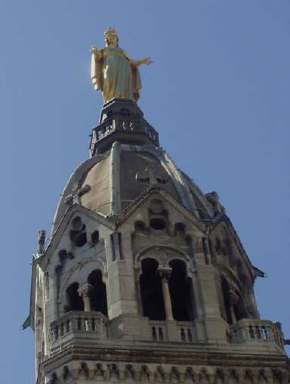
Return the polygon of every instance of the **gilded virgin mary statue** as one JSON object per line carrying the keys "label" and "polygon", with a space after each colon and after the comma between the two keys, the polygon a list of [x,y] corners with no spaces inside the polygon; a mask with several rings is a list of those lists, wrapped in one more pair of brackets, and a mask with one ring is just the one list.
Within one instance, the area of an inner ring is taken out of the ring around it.
{"label": "gilded virgin mary statue", "polygon": [[91,62],[91,78],[94,88],[102,92],[104,103],[106,103],[114,99],[129,99],[135,101],[139,100],[139,95],[141,88],[141,81],[138,67],[144,64],[148,65],[152,61],[148,58],[137,60],[132,60],[118,45],[119,40],[117,32],[113,29],[109,28],[104,34],[105,40],[105,48],[97,50],[94,46],[91,51],[92,55]]}

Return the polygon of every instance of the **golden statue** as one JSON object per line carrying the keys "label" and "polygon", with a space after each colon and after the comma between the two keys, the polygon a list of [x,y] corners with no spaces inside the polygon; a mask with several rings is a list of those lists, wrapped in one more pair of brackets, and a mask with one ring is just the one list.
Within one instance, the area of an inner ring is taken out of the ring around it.
{"label": "golden statue", "polygon": [[99,90],[102,92],[104,103],[106,103],[113,99],[129,99],[135,101],[139,100],[139,93],[142,86],[138,67],[144,64],[148,65],[153,62],[148,58],[140,60],[131,60],[128,56],[118,45],[119,38],[117,32],[113,29],[109,28],[104,34],[105,38],[105,48],[98,50],[97,48],[93,47],[91,51],[92,55],[91,66],[91,77],[94,89]]}

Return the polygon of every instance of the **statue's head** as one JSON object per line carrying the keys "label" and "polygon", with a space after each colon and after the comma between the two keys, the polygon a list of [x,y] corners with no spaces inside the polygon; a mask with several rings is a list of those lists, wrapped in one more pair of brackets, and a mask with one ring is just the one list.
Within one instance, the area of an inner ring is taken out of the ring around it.
{"label": "statue's head", "polygon": [[111,47],[118,47],[118,44],[119,40],[118,35],[115,29],[109,28],[104,34],[105,42],[106,46]]}

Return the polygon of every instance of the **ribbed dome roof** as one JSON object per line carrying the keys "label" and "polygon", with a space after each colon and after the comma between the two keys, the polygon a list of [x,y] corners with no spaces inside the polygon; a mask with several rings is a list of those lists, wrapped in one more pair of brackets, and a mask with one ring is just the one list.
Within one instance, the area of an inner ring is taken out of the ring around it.
{"label": "ribbed dome roof", "polygon": [[65,188],[55,215],[54,228],[56,228],[61,219],[71,204],[76,203],[105,216],[113,216],[118,215],[151,187],[157,187],[165,190],[181,204],[200,219],[213,217],[212,207],[205,196],[189,177],[179,170],[168,156],[165,151],[153,145],[134,145],[122,144],[115,142],[109,151],[101,155],[97,155],[81,164],[71,176]]}

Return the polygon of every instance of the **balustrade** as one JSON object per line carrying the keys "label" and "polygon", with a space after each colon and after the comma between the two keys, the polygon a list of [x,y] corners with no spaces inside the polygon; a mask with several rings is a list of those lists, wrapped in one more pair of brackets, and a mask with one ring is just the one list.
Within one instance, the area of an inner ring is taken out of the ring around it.
{"label": "balustrade", "polygon": [[107,320],[105,316],[101,313],[97,312],[88,312],[72,311],[67,313],[59,320],[55,321],[51,324],[50,331],[51,341],[52,345],[62,342],[74,336],[82,337],[88,337],[99,339],[107,339]]}
{"label": "balustrade", "polygon": [[153,341],[162,342],[166,341],[168,340],[167,333],[166,322],[158,321],[155,322],[151,321],[150,320],[150,325],[152,333],[152,337]]}
{"label": "balustrade", "polygon": [[257,319],[243,319],[232,325],[230,329],[231,341],[234,343],[247,343],[251,342],[258,343],[273,343],[277,344],[280,348],[284,349],[283,338],[280,328],[275,324],[270,321],[261,320]]}
{"label": "balustrade", "polygon": [[188,322],[178,322],[177,325],[178,332],[179,334],[179,338],[181,342],[190,343],[192,343],[194,339],[192,323]]}
{"label": "balustrade", "polygon": [[171,341],[187,343],[193,343],[195,338],[193,326],[192,322],[182,322],[170,321],[170,323],[165,321],[150,321],[152,340],[156,342],[164,342]]}

